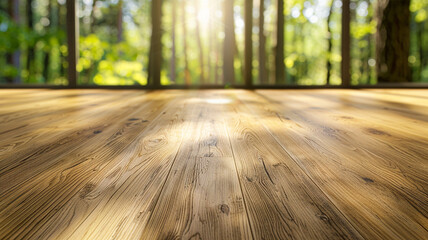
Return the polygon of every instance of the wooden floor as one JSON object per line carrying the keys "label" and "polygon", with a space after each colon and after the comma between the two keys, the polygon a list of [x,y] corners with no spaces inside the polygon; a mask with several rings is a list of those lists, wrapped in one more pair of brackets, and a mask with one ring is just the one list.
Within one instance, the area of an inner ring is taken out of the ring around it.
{"label": "wooden floor", "polygon": [[0,90],[0,239],[133,239],[398,239],[428,239],[428,90],[205,90],[124,91],[102,90]]}

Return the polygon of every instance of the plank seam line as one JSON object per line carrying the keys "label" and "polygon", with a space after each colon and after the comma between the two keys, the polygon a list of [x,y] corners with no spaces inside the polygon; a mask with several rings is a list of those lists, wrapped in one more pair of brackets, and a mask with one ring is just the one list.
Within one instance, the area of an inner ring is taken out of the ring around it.
{"label": "plank seam line", "polygon": [[[159,201],[161,195],[163,191],[166,184],[166,183],[170,177],[171,172],[174,165],[176,161],[178,154],[180,151],[181,145],[182,147],[182,142],[180,142],[180,145],[178,149],[177,150],[172,163],[168,172],[167,176],[162,184],[162,186],[159,192],[154,205],[153,204],[153,209],[150,214],[149,219],[148,217],[146,225],[144,228],[146,228],[151,219]],[[141,240],[143,236],[141,234],[140,238]],[[144,229],[142,232],[143,235],[144,231]]]}
{"label": "plank seam line", "polygon": [[[73,230],[71,235],[70,236],[74,235],[77,230],[83,225],[86,220],[88,216],[93,215],[91,214],[95,211],[95,207],[87,216],[84,221],[83,221]],[[133,142],[137,139],[139,135],[143,135],[148,131],[150,124],[142,131],[142,132],[137,135],[133,141]],[[152,122],[156,122],[155,120],[159,119],[163,114],[161,113],[164,111],[161,111],[156,115],[154,116]],[[162,109],[165,111],[169,109],[170,108],[172,104],[166,102],[164,106],[160,109]],[[137,112],[143,110],[143,109],[146,105],[145,102],[144,104],[139,106],[136,111]],[[131,113],[127,115],[125,116],[127,117],[123,117],[121,121],[126,119],[133,115],[135,113]],[[110,196],[109,201],[114,196],[119,189],[118,189]],[[140,95],[146,98],[147,96],[143,96],[149,93],[145,91],[143,95]],[[122,152],[126,151],[126,149],[130,146],[126,147],[125,147]],[[106,166],[101,169],[99,170],[105,169]],[[137,95],[139,94],[134,94]],[[93,179],[92,177],[91,180]],[[62,206],[61,209],[63,208]]]}
{"label": "plank seam line", "polygon": [[[149,218],[147,220],[146,226],[143,228],[146,228],[150,221],[157,206],[161,195],[168,180],[172,171],[174,165],[179,154],[184,141],[184,139],[183,138],[180,142],[180,144],[176,152],[170,168],[168,171],[167,177],[165,179],[159,192],[154,205],[153,204],[153,209],[150,214]],[[143,236],[141,234],[140,238],[141,240]],[[188,126],[187,125],[186,130],[190,127]],[[144,230],[143,229],[142,234],[144,234]],[[194,111],[196,110],[192,110],[192,112]],[[185,132],[184,130],[183,132]]]}
{"label": "plank seam line", "polygon": [[[238,180],[242,198],[244,203],[245,211],[247,217],[248,223],[250,230],[252,239],[255,239],[252,225],[250,219],[248,211],[248,209],[244,194],[242,190],[242,186],[240,177],[239,176],[236,164],[235,154],[233,148],[230,137],[228,129],[224,123],[223,125],[225,129],[226,127],[226,132],[231,150],[232,151],[232,155],[234,162],[236,176]],[[225,120],[224,118],[223,116],[223,120]]]}
{"label": "plank seam line", "polygon": [[[329,196],[329,195],[325,193],[322,189],[314,180],[311,176],[298,162],[290,153],[285,147],[265,124],[266,123],[260,122],[262,121],[257,120],[268,132],[275,140],[284,151],[293,161],[303,172],[314,184],[326,198],[332,205],[332,207],[336,208],[338,212],[339,213],[343,216],[346,221],[353,227],[356,232],[358,232],[362,239],[366,239],[356,227],[349,219],[336,205]],[[239,102],[240,102],[247,107],[246,108],[250,110],[253,114],[256,114],[250,106],[239,98],[237,98]],[[250,91],[259,97],[269,101],[272,105],[271,100],[254,91]]]}

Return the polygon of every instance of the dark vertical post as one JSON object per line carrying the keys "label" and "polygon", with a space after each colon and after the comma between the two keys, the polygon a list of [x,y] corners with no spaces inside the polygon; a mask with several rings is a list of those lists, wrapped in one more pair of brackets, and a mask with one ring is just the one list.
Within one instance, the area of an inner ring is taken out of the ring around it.
{"label": "dark vertical post", "polygon": [[244,62],[244,75],[245,87],[247,88],[251,88],[252,84],[252,63],[253,59],[252,44],[253,12],[253,0],[245,0],[245,41]]}
{"label": "dark vertical post", "polygon": [[375,12],[375,18],[377,22],[377,30],[375,36],[376,68],[378,83],[395,83],[412,82],[412,72],[408,60],[410,53],[410,47],[411,43],[410,38],[410,16],[411,14],[409,9],[411,0],[407,0],[391,1],[378,1]]}
{"label": "dark vertical post", "polygon": [[153,87],[158,88],[161,86],[161,76],[162,54],[162,44],[161,40],[162,34],[161,20],[162,16],[162,0],[152,0],[151,11],[152,31],[150,47],[149,64],[149,71],[148,78],[149,82]]}
{"label": "dark vertical post", "polygon": [[172,39],[171,56],[170,75],[170,79],[171,83],[175,84],[176,82],[176,31],[177,11],[177,6],[176,1],[178,0],[172,0],[172,24],[171,28],[172,34],[171,34]]}
{"label": "dark vertical post", "polygon": [[[21,83],[21,79],[20,75],[21,69],[20,62],[20,58],[21,54],[19,49],[10,54],[7,54],[7,61],[12,65],[18,70],[18,74],[14,77],[5,79],[10,83],[12,83],[16,84]],[[20,14],[19,10],[20,2],[19,0],[9,0],[9,13],[12,19],[15,23],[16,25],[20,25]]]}
{"label": "dark vertical post", "polygon": [[342,0],[342,40],[341,44],[342,56],[341,70],[342,84],[343,87],[350,87],[350,0]]}
{"label": "dark vertical post", "polygon": [[259,12],[259,84],[263,84],[267,82],[266,73],[266,50],[265,46],[266,38],[264,34],[264,10],[265,12],[264,4],[264,0],[258,0],[260,1]]}
{"label": "dark vertical post", "polygon": [[123,38],[123,0],[119,0],[118,5],[118,9],[117,24],[117,41],[118,43],[122,42]]}
{"label": "dark vertical post", "polygon": [[235,82],[234,62],[234,58],[236,49],[235,50],[234,27],[234,14],[233,10],[234,2],[233,0],[225,0],[224,3],[224,28],[225,35],[223,45],[223,83],[227,85],[232,84]]}
{"label": "dark vertical post", "polygon": [[67,25],[66,23],[67,31],[68,53],[67,62],[68,60],[68,87],[73,88],[77,86],[77,78],[78,76],[76,68],[78,57],[78,40],[79,36],[78,25],[78,21],[76,5],[76,0],[67,0],[66,4],[67,8]]}
{"label": "dark vertical post", "polygon": [[275,74],[276,84],[284,84],[285,80],[285,75],[284,54],[284,0],[278,0],[277,3],[278,3],[277,16],[277,30],[276,34],[277,34],[275,54]]}

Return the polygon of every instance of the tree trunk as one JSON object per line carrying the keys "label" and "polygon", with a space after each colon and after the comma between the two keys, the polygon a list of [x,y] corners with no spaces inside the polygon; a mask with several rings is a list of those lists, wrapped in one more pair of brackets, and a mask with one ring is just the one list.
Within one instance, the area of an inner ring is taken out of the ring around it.
{"label": "tree trunk", "polygon": [[420,62],[417,74],[418,81],[422,81],[422,70],[424,69],[425,63],[425,56],[423,47],[424,45],[424,40],[423,36],[424,32],[424,22],[418,22],[420,23],[416,23],[417,29],[417,41],[418,47],[417,47],[419,55],[419,62]]}
{"label": "tree trunk", "polygon": [[234,23],[233,0],[224,0],[224,18],[225,34],[223,50],[223,78],[224,84],[232,84],[235,82],[234,63],[235,44],[234,33]]}
{"label": "tree trunk", "polygon": [[161,25],[162,7],[162,0],[153,0],[152,3],[151,13],[152,25],[152,30],[150,47],[149,64],[149,70],[148,79],[149,83],[156,87],[160,86],[161,73],[162,55],[162,45],[161,41],[162,31]]}
{"label": "tree trunk", "polygon": [[408,60],[410,49],[410,12],[409,10],[410,0],[402,0],[398,1],[392,0],[378,0],[376,11],[377,22],[376,43],[376,66],[378,82],[382,83],[389,82],[411,82],[411,73]]}
{"label": "tree trunk", "polygon": [[92,5],[92,6],[90,17],[89,28],[89,33],[93,33],[93,27],[95,23],[95,18],[94,13],[96,6],[97,0],[93,0]]}
{"label": "tree trunk", "polygon": [[[421,69],[424,69],[428,64],[428,45],[426,44],[425,44],[421,46],[421,52],[420,56],[421,60]],[[428,21],[423,21],[425,22],[421,23],[421,36],[420,41],[425,43],[427,41],[426,36],[424,33],[428,32]]]}
{"label": "tree trunk", "polygon": [[[46,84],[49,80],[49,76],[50,58],[50,45],[45,53],[44,60],[43,76]],[[46,28],[47,33],[51,27],[52,21],[52,0],[48,0],[48,11],[47,16],[46,16],[49,21],[49,25]]]}
{"label": "tree trunk", "polygon": [[[297,42],[298,34],[298,24],[295,24],[294,27],[292,35],[291,46],[293,46],[292,51],[296,54],[298,51],[297,46],[298,48],[298,40]],[[293,72],[295,73],[290,74],[290,78],[289,80],[291,84],[294,84],[298,81],[296,81],[297,70],[299,65],[297,59],[295,59],[293,65],[293,67],[296,71]]]}
{"label": "tree trunk", "polygon": [[[214,82],[215,84],[219,84],[223,82],[224,81],[220,79],[222,75],[223,74],[219,74],[222,68],[221,69],[220,61],[221,57],[220,55],[222,48],[221,43],[220,41],[217,33],[220,31],[218,26],[216,23],[213,35],[214,36],[213,40],[214,40],[215,55],[214,72]],[[220,5],[217,1],[216,3],[216,10],[219,9],[219,5]]]}
{"label": "tree trunk", "polygon": [[187,31],[186,12],[186,0],[183,0],[182,5],[181,3],[182,9],[182,23],[183,39],[183,43],[184,63],[184,75],[185,83],[186,85],[190,85],[191,83],[189,67],[187,51]]}
{"label": "tree trunk", "polygon": [[[371,68],[368,63],[368,62],[372,55],[373,43],[373,38],[372,34],[366,34],[366,35],[364,38],[367,43],[368,43],[367,47],[365,51],[363,51],[363,55],[362,59],[363,63],[361,76],[366,76],[365,84],[370,84],[371,80]],[[369,23],[373,20],[371,15],[369,14],[367,14],[365,22]],[[369,4],[371,3],[369,1],[365,1]]]}
{"label": "tree trunk", "polygon": [[172,52],[170,66],[170,83],[175,83],[176,73],[176,28],[176,11],[177,13],[176,6],[177,8],[176,3],[177,0],[172,0],[172,45],[171,50]]}
{"label": "tree trunk", "polygon": [[333,2],[332,0],[331,4],[328,17],[327,19],[327,23],[328,41],[327,58],[327,62],[326,66],[327,70],[326,79],[326,85],[328,85],[330,84],[330,80],[332,67],[331,59],[332,53],[332,32],[330,27],[331,19],[333,11]]}
{"label": "tree trunk", "polygon": [[[28,46],[27,61],[27,65],[28,75],[30,79],[32,76],[32,68],[34,60],[35,52],[35,51],[34,47],[35,43],[30,43],[30,46]],[[33,0],[27,0],[26,4],[27,4],[26,8],[27,12],[27,24],[30,31],[34,31],[33,27],[34,23],[33,18],[33,11],[32,6]]]}
{"label": "tree trunk", "polygon": [[275,79],[277,84],[284,84],[285,82],[285,76],[284,72],[285,68],[284,63],[284,13],[284,0],[278,0],[277,15],[277,33],[275,57]]}
{"label": "tree trunk", "polygon": [[252,38],[253,16],[253,0],[245,0],[245,43],[244,60],[245,58],[244,65],[244,80],[246,87],[250,87],[252,84],[252,62],[253,58],[252,53]]}
{"label": "tree trunk", "polygon": [[209,3],[209,7],[211,10],[209,18],[208,27],[208,53],[206,57],[208,67],[207,80],[206,80],[208,84],[213,84],[212,77],[212,65],[211,56],[213,53],[213,44],[215,33],[214,35],[213,26],[213,17],[216,16],[212,13],[215,13],[215,5],[212,0]]}
{"label": "tree trunk", "polygon": [[[18,74],[15,76],[6,78],[7,83],[19,83],[21,82],[20,75],[20,52],[21,51],[17,50],[12,53],[6,56],[8,64],[12,65],[13,66],[17,69]],[[19,0],[9,0],[9,2],[8,11],[10,16],[15,23],[18,24],[20,23],[19,4]]]}
{"label": "tree trunk", "polygon": [[118,43],[122,42],[123,38],[123,0],[119,0],[118,4],[118,8],[117,25],[117,41]]}
{"label": "tree trunk", "polygon": [[203,49],[201,41],[200,30],[199,19],[198,21],[197,16],[199,12],[199,0],[195,0],[196,16],[196,34],[199,51],[199,55],[200,71],[200,84],[204,84],[206,83],[205,81],[204,62],[204,56]]}
{"label": "tree trunk", "polygon": [[259,17],[259,82],[260,84],[265,83],[267,82],[266,69],[266,37],[264,33],[264,10],[265,12],[264,4],[264,0],[260,0]]}
{"label": "tree trunk", "polygon": [[[65,20],[66,16],[61,13],[64,13],[65,11],[65,6],[62,5],[57,2],[57,22],[58,20],[57,27],[60,29],[66,29],[66,22]],[[66,73],[65,69],[64,64],[67,60],[66,56],[64,55],[62,51],[60,51],[60,66],[59,73],[61,77],[65,77]],[[60,44],[62,44],[61,42]]]}
{"label": "tree trunk", "polygon": [[342,33],[341,46],[342,61],[341,62],[341,81],[342,79],[341,86],[344,87],[349,87],[351,84],[351,50],[351,46],[350,41],[351,43],[350,25],[351,17],[350,4],[350,0],[342,0],[342,10],[341,29]]}

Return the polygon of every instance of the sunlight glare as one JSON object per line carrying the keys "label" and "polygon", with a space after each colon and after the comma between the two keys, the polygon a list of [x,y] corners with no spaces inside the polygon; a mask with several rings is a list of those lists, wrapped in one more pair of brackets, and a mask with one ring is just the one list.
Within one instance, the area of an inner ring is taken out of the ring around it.
{"label": "sunlight glare", "polygon": [[206,102],[210,104],[227,104],[231,102],[231,100],[230,99],[222,98],[213,98],[211,99],[206,99]]}
{"label": "sunlight glare", "polygon": [[197,19],[200,23],[202,25],[208,26],[211,15],[210,9],[206,5],[202,5],[200,10],[197,16]]}
{"label": "sunlight glare", "polygon": [[215,105],[222,104],[228,104],[232,102],[232,100],[227,98],[216,97],[212,98],[206,98],[208,99],[202,98],[197,97],[195,98],[190,98],[188,101],[188,102],[193,103],[200,103],[217,104]]}

